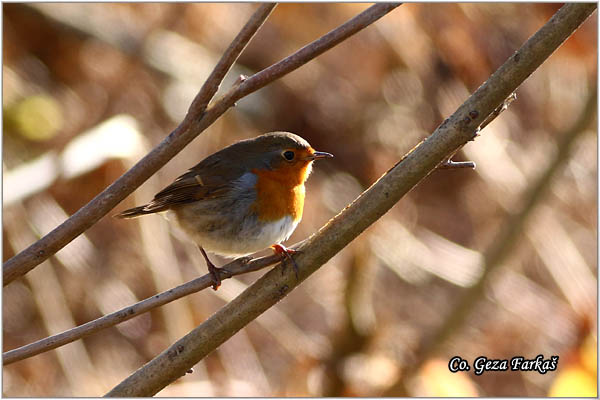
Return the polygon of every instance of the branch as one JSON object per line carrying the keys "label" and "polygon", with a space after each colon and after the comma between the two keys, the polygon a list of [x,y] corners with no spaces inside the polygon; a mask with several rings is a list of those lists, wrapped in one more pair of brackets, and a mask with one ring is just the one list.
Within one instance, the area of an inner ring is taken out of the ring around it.
{"label": "branch", "polygon": [[[504,111],[508,108],[508,107],[516,98],[516,93],[514,92],[509,95],[510,96],[488,116],[476,130],[475,133],[477,135],[488,125],[495,119]],[[458,162],[452,161],[452,158],[458,149],[448,158],[448,160],[442,163],[438,167],[438,169],[475,169],[476,167],[475,163],[471,161],[466,161]],[[474,118],[478,115],[476,111],[469,114],[470,118]]]}
{"label": "branch", "polygon": [[3,264],[3,282],[4,286],[28,272],[55,253],[92,226],[172,158],[208,126],[200,127],[203,115],[207,105],[218,89],[223,79],[244,48],[272,11],[276,4],[262,4],[234,39],[215,67],[192,103],[184,120],[171,134],[141,160],[112,184],[59,226],[39,240]]}
{"label": "branch", "polygon": [[[204,289],[212,285],[212,278],[210,274],[206,274],[200,277],[181,285],[148,298],[132,305],[76,327],[60,333],[3,353],[2,358],[3,365],[7,365],[36,355],[59,347],[131,319],[153,309]],[[224,280],[239,275],[265,268],[280,261],[281,255],[272,255],[251,260],[247,258],[236,259],[223,267],[227,270],[220,269],[220,279]]]}
{"label": "branch", "polygon": [[280,265],[271,270],[211,317],[131,375],[109,392],[106,396],[150,396],[185,374],[191,367],[246,325],[280,300],[391,208],[398,200],[459,148],[474,137],[477,126],[521,84],[555,50],[559,47],[596,8],[595,4],[576,3],[565,5],[533,36],[511,57],[450,117],[440,125],[430,137],[415,148],[352,203],[317,232],[300,244],[295,260],[299,267],[298,280],[291,268],[283,271]]}
{"label": "branch", "polygon": [[293,54],[263,70],[242,81],[240,85],[229,92],[217,103],[211,109],[220,107],[224,101],[227,104],[234,102],[275,80],[298,68],[307,62],[335,46],[354,34],[376,21],[403,3],[380,3],[374,5],[350,20],[316,40],[305,46]]}
{"label": "branch", "polygon": [[540,202],[550,186],[556,174],[569,159],[573,146],[584,133],[596,114],[597,106],[597,88],[593,88],[586,102],[585,109],[571,128],[563,134],[557,146],[558,151],[536,183],[522,196],[524,200],[522,208],[508,220],[490,247],[484,253],[484,272],[477,282],[463,293],[462,298],[442,323],[428,339],[422,340],[415,354],[416,362],[411,365],[411,369],[405,373],[400,378],[384,395],[392,397],[401,396],[407,396],[405,382],[409,381],[420,369],[425,362],[440,349],[443,344],[462,326],[478,302],[484,295],[486,286],[492,273],[504,264],[506,257],[512,255],[511,251],[515,245],[528,217]]}
{"label": "branch", "polygon": [[[204,290],[208,274],[187,283],[120,310],[66,331],[9,351],[3,354],[3,364],[6,365],[51,350],[125,321],[148,311],[152,309],[203,289]],[[251,77],[238,80],[228,96],[234,96],[244,97],[236,91],[243,82],[254,79],[254,85],[262,85],[255,88],[245,89],[254,91],[271,81],[284,75],[287,68],[296,68],[330,48],[357,31],[365,27],[380,17],[379,13],[385,10],[391,11],[394,7],[384,9],[372,7],[348,22],[295,53],[289,57]],[[214,82],[219,82],[226,72],[222,66],[227,64],[225,55],[219,63],[193,102],[185,120],[189,120],[203,111],[202,107],[206,107],[205,101],[209,98],[205,93],[205,88],[210,87],[210,91],[218,89]],[[225,279],[233,276],[263,268],[279,261],[278,255],[269,257],[257,259],[242,267],[237,260],[225,266],[232,274],[223,275]],[[228,53],[234,46],[238,47],[242,44],[234,42],[229,48]],[[221,98],[207,113],[222,103]],[[248,27],[250,21],[240,34]],[[255,18],[256,13],[251,20]]]}
{"label": "branch", "polygon": [[491,113],[482,123],[478,128],[477,131],[478,132],[482,130],[501,114],[504,111],[509,107],[512,102],[516,100],[517,97],[515,91],[509,95],[506,100]]}
{"label": "branch", "polygon": [[220,85],[219,76],[224,75],[248,42],[270,12],[269,5],[263,5],[252,17],[228,49],[231,53],[224,55],[216,68],[224,67],[217,72],[213,71],[214,81],[205,83],[202,89],[207,90],[206,94],[199,93],[190,108],[183,122],[156,147],[141,160],[106,189],[64,222],[39,240],[4,263],[3,268],[3,282],[4,286],[28,272],[72,241],[76,237],[91,227],[172,158],[196,137],[200,134],[237,101],[298,68],[374,22],[400,5],[400,3],[383,3],[374,5],[337,28],[309,44],[288,57],[242,81],[207,109],[203,103],[215,94],[210,92]]}
{"label": "branch", "polygon": [[[371,24],[401,4],[397,3],[382,3],[374,5],[337,28],[299,50],[290,56],[242,81],[206,110],[203,102],[214,94],[199,94],[194,101],[184,121],[156,147],[134,166],[106,189],[55,229],[27,248],[4,263],[3,270],[3,285],[6,285],[29,271],[55,253],[98,221],[201,133],[238,100],[289,73]],[[268,15],[267,6],[261,6],[229,48],[230,54],[225,54],[218,65],[230,66],[229,62],[233,62],[253,34]],[[218,87],[218,83],[208,83],[202,86],[208,91]],[[213,73],[216,82],[221,73]],[[262,21],[254,17],[258,14],[262,15]]]}
{"label": "branch", "polygon": [[229,46],[201,88],[199,92],[193,101],[184,120],[196,118],[200,117],[205,110],[208,104],[218,90],[221,83],[241,53],[257,31],[263,24],[278,3],[263,3],[255,13],[251,16],[249,20]]}

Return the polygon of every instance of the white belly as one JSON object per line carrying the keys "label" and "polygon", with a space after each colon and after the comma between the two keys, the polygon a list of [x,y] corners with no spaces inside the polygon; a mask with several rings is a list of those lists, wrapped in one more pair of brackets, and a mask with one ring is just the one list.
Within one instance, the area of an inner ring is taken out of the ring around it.
{"label": "white belly", "polygon": [[281,243],[289,238],[297,226],[299,221],[293,221],[292,217],[287,216],[278,220],[264,224],[259,230],[254,226],[242,227],[239,237],[234,240],[230,238],[225,239],[217,235],[205,232],[187,230],[188,235],[199,245],[209,252],[218,254],[229,257],[236,257],[251,254],[270,247],[271,245]]}

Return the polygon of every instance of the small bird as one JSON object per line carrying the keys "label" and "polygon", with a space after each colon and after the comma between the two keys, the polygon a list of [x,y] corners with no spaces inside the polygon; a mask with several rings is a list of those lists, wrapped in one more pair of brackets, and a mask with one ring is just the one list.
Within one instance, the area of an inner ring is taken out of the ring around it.
{"label": "small bird", "polygon": [[217,290],[221,283],[219,269],[208,258],[206,251],[230,257],[247,255],[269,247],[291,260],[297,274],[297,267],[290,255],[293,251],[280,244],[289,238],[302,218],[305,194],[304,184],[312,169],[312,162],[317,159],[334,157],[330,153],[315,151],[306,140],[297,135],[286,132],[272,132],[250,139],[239,141],[209,156],[180,176],[171,184],[156,194],[153,200],[147,204],[126,210],[115,216],[119,218],[131,218],[166,211],[173,211],[177,221],[182,229],[198,246],[205,259],[213,281],[212,289]]}

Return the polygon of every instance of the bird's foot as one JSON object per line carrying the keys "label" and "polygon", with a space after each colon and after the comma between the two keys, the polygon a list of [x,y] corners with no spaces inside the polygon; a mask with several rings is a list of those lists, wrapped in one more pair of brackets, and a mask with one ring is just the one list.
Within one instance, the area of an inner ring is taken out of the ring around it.
{"label": "bird's foot", "polygon": [[211,263],[213,262],[207,264],[209,272],[212,278],[212,289],[216,291],[221,285],[221,280],[220,276],[221,272],[226,273],[230,272],[228,271],[224,268],[219,268],[215,266]]}
{"label": "bird's foot", "polygon": [[[286,259],[290,261],[292,264],[295,274],[297,280],[298,278],[298,271],[299,269],[297,264],[293,258],[292,259],[291,255],[297,253],[297,251],[293,249],[288,248],[281,244],[275,244],[271,246],[275,254],[280,254],[282,257],[282,262],[286,260]],[[283,265],[284,265],[285,268],[285,262]]]}
{"label": "bird's foot", "polygon": [[221,273],[230,274],[230,272],[224,268],[219,268],[214,265],[208,258],[207,254],[201,246],[198,246],[200,250],[206,261],[209,273],[212,279],[212,289],[216,291],[221,285],[221,280],[220,275]]}

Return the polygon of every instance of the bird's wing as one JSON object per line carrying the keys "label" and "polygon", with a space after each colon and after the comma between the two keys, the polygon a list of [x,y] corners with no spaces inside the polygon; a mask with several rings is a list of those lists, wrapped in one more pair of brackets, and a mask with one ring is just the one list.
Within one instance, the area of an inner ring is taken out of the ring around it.
{"label": "bird's wing", "polygon": [[216,153],[201,162],[176,179],[173,183],[157,193],[152,201],[144,206],[145,213],[150,213],[163,211],[169,209],[175,205],[184,204],[202,200],[221,196],[228,192],[231,188],[231,183],[241,176],[244,172],[243,168],[235,166],[236,162],[232,162],[229,158]]}

